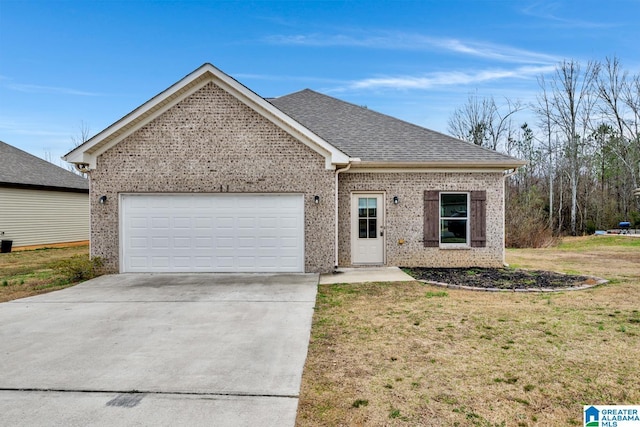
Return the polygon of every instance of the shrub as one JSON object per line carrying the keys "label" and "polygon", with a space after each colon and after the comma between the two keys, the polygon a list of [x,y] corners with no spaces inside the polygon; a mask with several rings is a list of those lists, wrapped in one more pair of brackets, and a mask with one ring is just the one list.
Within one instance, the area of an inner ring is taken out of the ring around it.
{"label": "shrub", "polygon": [[535,186],[525,191],[518,193],[511,188],[507,193],[505,219],[505,243],[506,247],[515,248],[533,248],[548,247],[554,245],[557,239],[553,235],[548,223],[548,214],[545,210],[546,206],[536,187]]}
{"label": "shrub", "polygon": [[77,255],[70,258],[53,263],[51,267],[62,275],[71,282],[78,282],[91,279],[103,274],[103,267],[104,263],[102,257],[95,257],[91,258],[87,255]]}

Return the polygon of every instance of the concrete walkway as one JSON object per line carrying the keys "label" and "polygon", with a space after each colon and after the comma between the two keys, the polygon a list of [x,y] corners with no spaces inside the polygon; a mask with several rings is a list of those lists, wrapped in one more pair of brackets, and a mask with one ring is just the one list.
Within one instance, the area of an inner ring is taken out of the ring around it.
{"label": "concrete walkway", "polygon": [[172,275],[123,274],[101,277],[61,291],[0,304],[0,425],[48,425],[83,426],[89,425],[294,426],[302,372],[306,357],[318,281],[318,274],[254,275],[176,274]]}
{"label": "concrete walkway", "polygon": [[320,284],[353,283],[376,282],[387,282],[414,281],[415,279],[407,274],[397,267],[363,267],[361,268],[339,268],[334,273],[324,274],[320,275]]}

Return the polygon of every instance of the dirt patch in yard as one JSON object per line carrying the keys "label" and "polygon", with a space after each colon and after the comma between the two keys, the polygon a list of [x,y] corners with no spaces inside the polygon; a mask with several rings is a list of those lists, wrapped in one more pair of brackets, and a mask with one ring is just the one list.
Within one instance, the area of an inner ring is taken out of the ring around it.
{"label": "dirt patch in yard", "polygon": [[512,290],[524,289],[531,290],[544,290],[563,289],[592,286],[599,283],[599,279],[591,277],[578,275],[570,275],[540,270],[526,270],[502,268],[405,268],[406,272],[417,279],[426,281],[430,283],[485,289]]}

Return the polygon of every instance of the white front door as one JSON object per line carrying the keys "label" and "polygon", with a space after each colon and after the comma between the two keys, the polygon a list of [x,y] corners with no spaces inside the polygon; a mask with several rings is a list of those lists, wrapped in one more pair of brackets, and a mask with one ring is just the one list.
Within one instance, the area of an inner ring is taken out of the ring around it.
{"label": "white front door", "polygon": [[384,198],[383,194],[377,193],[353,193],[352,198],[351,221],[351,250],[353,264],[384,264]]}

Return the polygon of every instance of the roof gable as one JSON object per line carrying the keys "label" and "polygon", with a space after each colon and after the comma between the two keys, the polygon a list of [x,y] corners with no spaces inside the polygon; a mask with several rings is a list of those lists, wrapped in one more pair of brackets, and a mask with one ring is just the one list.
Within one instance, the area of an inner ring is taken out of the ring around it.
{"label": "roof gable", "polygon": [[0,157],[2,160],[0,167],[0,186],[32,187],[87,192],[89,187],[88,180],[82,177],[53,164],[10,145],[0,141]]}
{"label": "roof gable", "polygon": [[211,82],[220,87],[315,151],[324,156],[327,169],[334,169],[336,165],[349,163],[349,157],[338,149],[294,120],[289,116],[241,84],[209,63],[203,65],[173,85],[64,156],[64,160],[90,169],[95,168],[98,156],[156,118],[181,101]]}
{"label": "roof gable", "polygon": [[472,168],[485,167],[510,168],[523,166],[526,162],[401,120],[396,118],[325,95],[306,89],[301,91],[270,100],[271,103],[331,144],[353,158],[360,158],[359,167],[374,166],[380,167],[403,166],[457,167]]}

